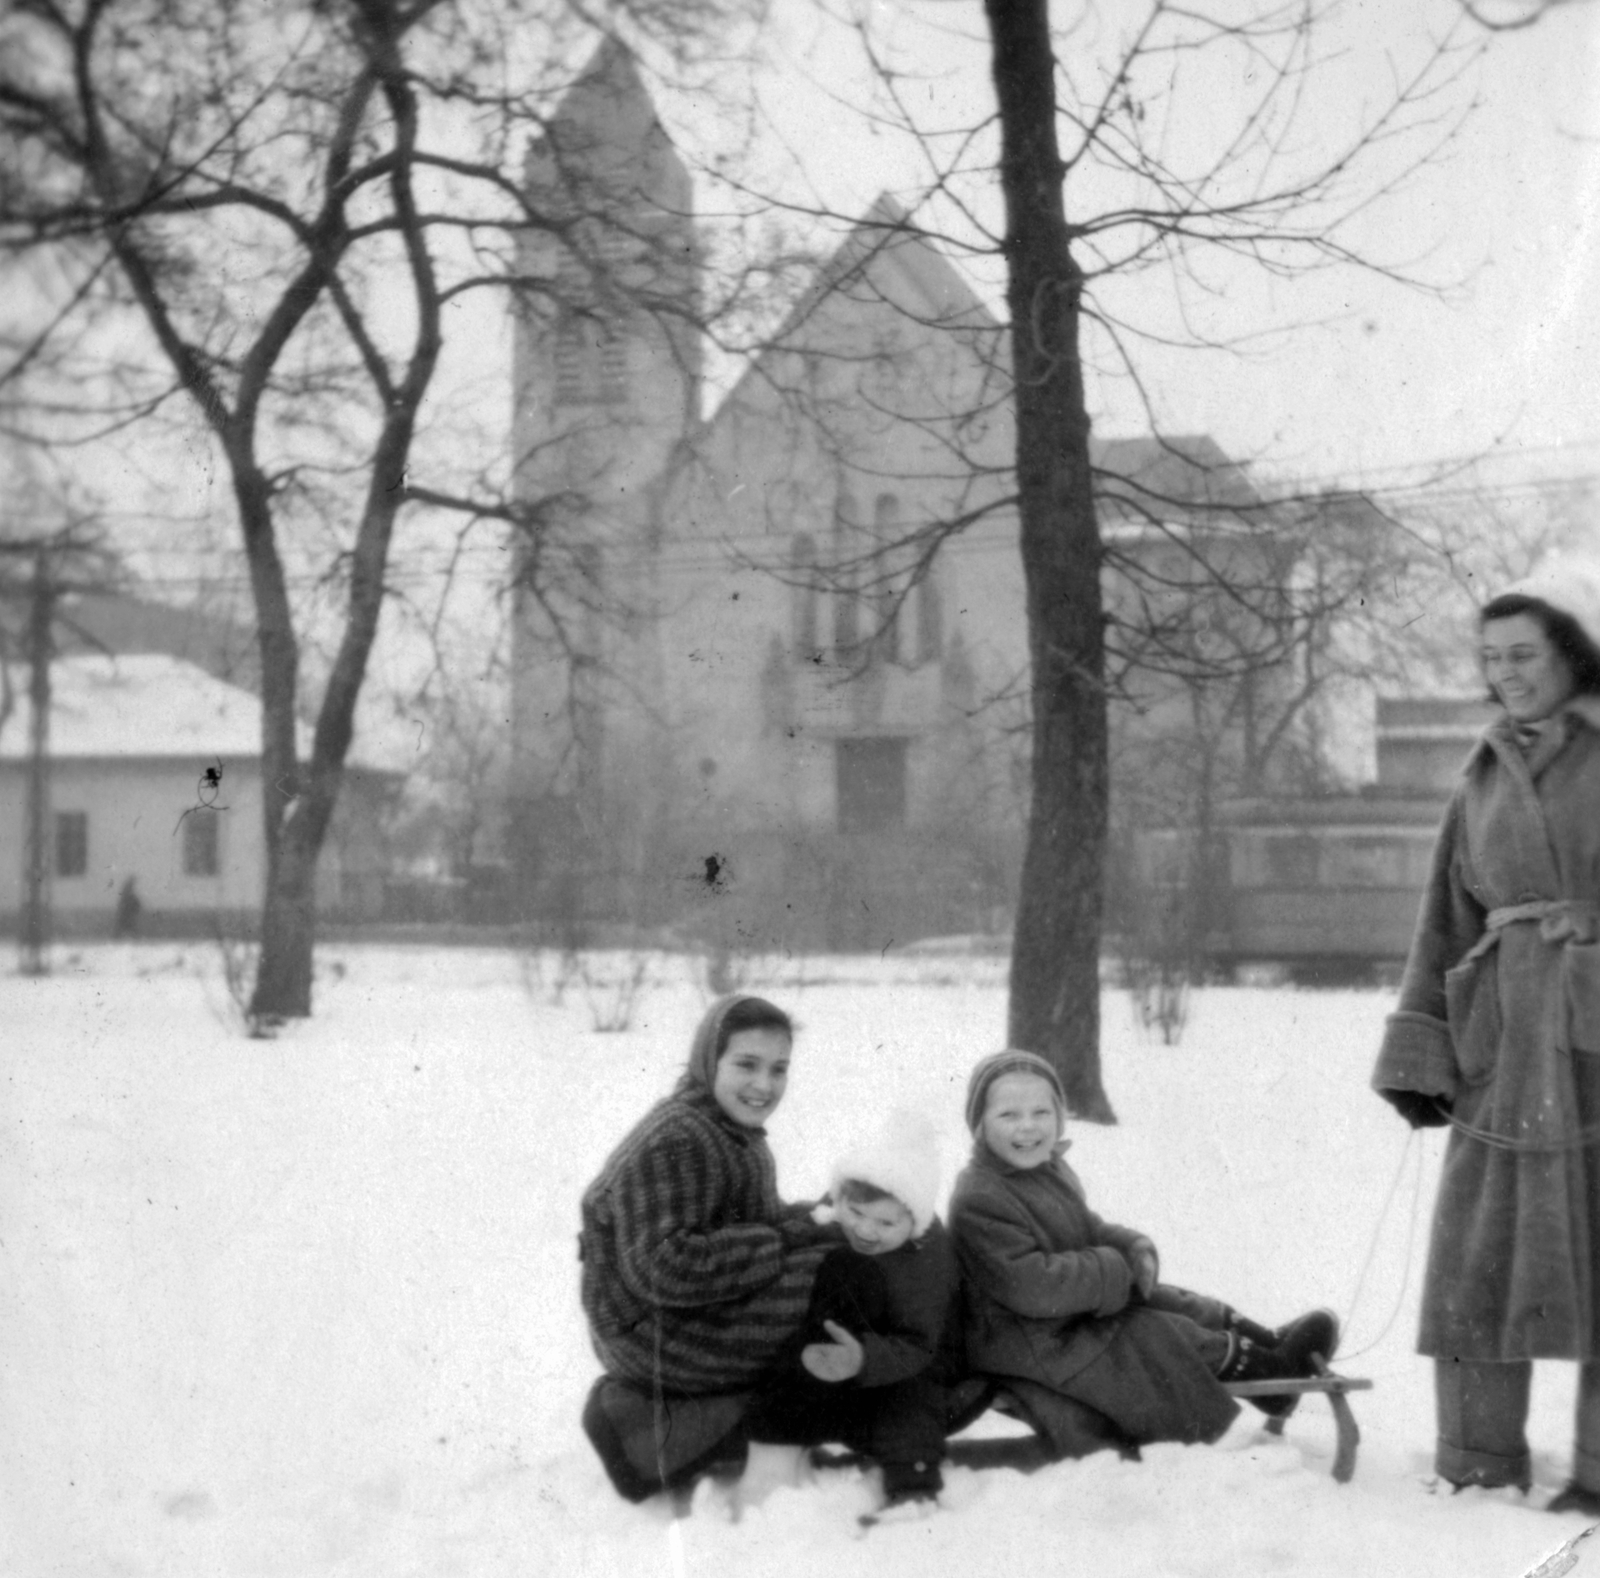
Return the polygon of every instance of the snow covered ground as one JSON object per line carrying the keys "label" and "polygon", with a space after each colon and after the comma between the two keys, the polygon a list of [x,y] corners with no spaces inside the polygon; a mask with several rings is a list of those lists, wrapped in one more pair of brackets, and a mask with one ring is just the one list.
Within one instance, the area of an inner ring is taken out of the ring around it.
{"label": "snow covered ground", "polygon": [[[1103,1457],[1023,1475],[952,1471],[945,1507],[922,1522],[858,1529],[870,1493],[856,1473],[836,1470],[733,1515],[727,1498],[704,1486],[686,1520],[616,1499],[578,1430],[577,1413],[595,1371],[578,1308],[574,1234],[579,1191],[626,1128],[672,1081],[707,995],[683,961],[656,960],[626,1032],[596,1033],[610,989],[561,979],[557,963],[468,950],[325,949],[315,1019],[270,1042],[245,1039],[233,1020],[212,949],[153,944],[59,952],[51,979],[0,976],[0,1569],[19,1578],[228,1578],[262,1575],[674,1578],[1072,1574],[1233,1578],[1270,1573],[1514,1578],[1584,1528],[1536,1510],[1569,1466],[1573,1367],[1539,1367],[1533,1424],[1540,1487],[1526,1505],[1498,1493],[1430,1494],[1430,1375],[1410,1349],[1439,1137],[1414,1138],[1365,1088],[1386,994],[1216,990],[1197,995],[1186,1041],[1172,1049],[1139,1038],[1121,994],[1107,993],[1105,1065],[1118,1128],[1076,1128],[1074,1158],[1100,1211],[1155,1236],[1167,1278],[1217,1293],[1271,1323],[1325,1302],[1347,1319],[1342,1367],[1377,1384],[1353,1402],[1365,1436],[1354,1482],[1334,1484],[1328,1409],[1310,1398],[1277,1440],[1250,1410],[1216,1448],[1153,1448],[1139,1465]],[[950,1174],[965,1151],[959,1100],[971,1061],[1000,1044],[1005,1001],[999,960],[794,960],[752,982],[795,1012],[802,1026],[788,1099],[771,1128],[785,1194],[815,1194],[835,1148],[885,1100],[920,1107],[939,1124]]]}

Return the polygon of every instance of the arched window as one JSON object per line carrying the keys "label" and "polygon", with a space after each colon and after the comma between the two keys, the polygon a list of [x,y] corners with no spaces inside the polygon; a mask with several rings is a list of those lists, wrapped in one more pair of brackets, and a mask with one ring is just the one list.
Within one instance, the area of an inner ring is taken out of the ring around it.
{"label": "arched window", "polygon": [[833,643],[836,656],[841,660],[852,660],[857,654],[860,638],[860,594],[852,587],[842,586],[835,592]]}
{"label": "arched window", "polygon": [[[860,594],[854,587],[836,578],[833,608],[833,646],[836,657],[842,661],[852,661],[859,655],[857,651],[860,641]],[[840,482],[836,498],[834,530],[834,564],[836,569],[859,554],[859,512],[854,496],[846,484]]]}
{"label": "arched window", "polygon": [[891,540],[900,534],[901,516],[899,496],[885,491],[877,496],[874,507],[874,531],[880,540]]}
{"label": "arched window", "polygon": [[792,620],[794,652],[799,661],[814,661],[820,649],[818,608],[819,594],[816,580],[817,558],[814,541],[808,533],[800,532],[793,537],[791,548],[792,602]]}
{"label": "arched window", "polygon": [[918,664],[937,661],[942,657],[943,637],[942,602],[936,565],[928,564],[916,590],[917,625],[916,636],[916,660]]}
{"label": "arched window", "polygon": [[901,599],[895,588],[889,586],[877,593],[877,634],[876,639],[878,654],[882,661],[889,663],[899,663],[902,659],[902,645],[900,629]]}

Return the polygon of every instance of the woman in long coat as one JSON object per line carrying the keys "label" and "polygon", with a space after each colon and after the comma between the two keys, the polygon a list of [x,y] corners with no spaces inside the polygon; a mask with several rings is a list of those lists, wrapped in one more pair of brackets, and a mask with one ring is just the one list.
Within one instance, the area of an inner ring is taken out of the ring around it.
{"label": "woman in long coat", "polygon": [[706,1464],[741,1448],[739,1428],[753,1385],[769,1372],[806,1315],[818,1264],[840,1234],[811,1222],[808,1206],[781,1203],[764,1125],[785,1093],[793,1029],[784,1012],[762,999],[735,994],[712,1004],[695,1033],[684,1073],[673,1093],[653,1107],[614,1151],[582,1198],[581,1299],[604,1374],[591,1392],[582,1423],[618,1490],[633,1500],[691,1479]]}
{"label": "woman in long coat", "polygon": [[1512,586],[1482,610],[1480,651],[1485,677],[1504,710],[1470,755],[1443,822],[1397,1007],[1388,1024],[1372,1084],[1414,1125],[1452,1125],[1435,1207],[1418,1349],[1436,1360],[1437,1472],[1452,1485],[1530,1485],[1530,1461],[1525,1429],[1533,1359],[1578,1360],[1581,1366],[1573,1479],[1551,1509],[1600,1512],[1600,803],[1600,566],[1567,560]]}

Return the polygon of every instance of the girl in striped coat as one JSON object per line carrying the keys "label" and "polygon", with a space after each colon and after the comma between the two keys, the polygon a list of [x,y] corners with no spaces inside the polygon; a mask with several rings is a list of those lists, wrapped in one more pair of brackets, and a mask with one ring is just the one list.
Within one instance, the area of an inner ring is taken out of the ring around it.
{"label": "girl in striped coat", "polygon": [[811,1222],[808,1205],[781,1203],[764,1126],[784,1094],[794,1032],[786,1014],[763,999],[735,994],[712,1005],[695,1033],[686,1070],[672,1095],[656,1105],[618,1146],[582,1198],[581,1295],[595,1349],[606,1372],[590,1395],[583,1423],[618,1489],[633,1500],[693,1477],[709,1460],[730,1453],[751,1389],[768,1371],[805,1318],[817,1267],[839,1232]]}

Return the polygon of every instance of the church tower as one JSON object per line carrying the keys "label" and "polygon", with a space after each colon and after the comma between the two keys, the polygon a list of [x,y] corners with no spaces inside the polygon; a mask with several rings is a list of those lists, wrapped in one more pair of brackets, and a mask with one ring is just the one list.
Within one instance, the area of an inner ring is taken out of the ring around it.
{"label": "church tower", "polygon": [[654,554],[669,529],[663,517],[668,485],[698,424],[700,395],[699,262],[689,173],[663,129],[629,50],[607,37],[564,97],[525,161],[525,188],[533,218],[520,247],[518,304],[514,324],[512,443],[514,490],[527,515],[512,544],[515,585],[511,659],[513,728],[512,843],[521,914],[561,920],[612,908],[601,854],[617,842],[607,823],[607,791],[627,750],[608,738],[609,696],[649,686]]}
{"label": "church tower", "polygon": [[543,137],[529,147],[524,188],[541,223],[524,237],[519,272],[528,283],[516,321],[514,455],[520,496],[530,502],[555,492],[580,496],[591,509],[628,513],[637,494],[668,469],[672,453],[698,420],[701,349],[695,319],[698,300],[698,258],[689,174],[661,126],[632,57],[621,42],[608,37],[562,100]]}

